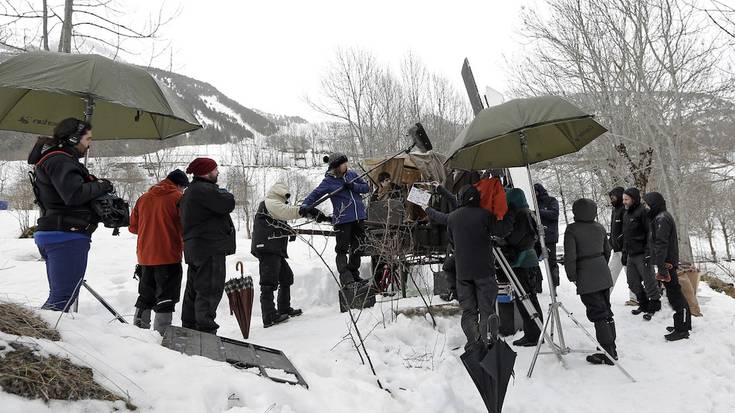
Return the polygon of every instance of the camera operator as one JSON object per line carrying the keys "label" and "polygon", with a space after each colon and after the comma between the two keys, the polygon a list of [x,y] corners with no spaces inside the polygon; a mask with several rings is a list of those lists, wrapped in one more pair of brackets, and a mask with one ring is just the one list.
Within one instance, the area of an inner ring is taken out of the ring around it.
{"label": "camera operator", "polygon": [[32,181],[35,196],[41,211],[34,239],[46,263],[50,294],[42,308],[58,311],[68,311],[71,303],[76,299],[85,274],[92,235],[100,221],[100,217],[94,212],[91,204],[94,199],[113,191],[113,186],[108,180],[95,178],[79,161],[89,149],[92,138],[92,124],[73,118],[66,118],[55,127],[52,139],[40,138],[28,156],[28,163],[35,165]]}

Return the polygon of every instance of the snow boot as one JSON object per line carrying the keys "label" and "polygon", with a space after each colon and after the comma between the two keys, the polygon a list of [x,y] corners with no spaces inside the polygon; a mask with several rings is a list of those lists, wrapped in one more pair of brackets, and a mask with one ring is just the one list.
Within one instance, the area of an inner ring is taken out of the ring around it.
{"label": "snow boot", "polygon": [[291,297],[290,296],[290,286],[285,286],[281,285],[278,289],[277,298],[277,306],[279,314],[285,314],[291,317],[299,316],[303,313],[301,309],[295,309],[290,306]]}
{"label": "snow boot", "polygon": [[631,310],[631,314],[636,315],[638,315],[642,313],[647,312],[649,301],[645,293],[642,293],[637,295],[638,299],[638,308]]}
{"label": "snow boot", "polygon": [[649,321],[653,318],[654,313],[661,310],[661,302],[660,300],[652,299],[654,300],[649,300],[646,312],[643,316],[645,320]]}
{"label": "snow boot", "polygon": [[288,321],[289,317],[287,314],[283,314],[277,313],[273,316],[268,317],[264,317],[264,328],[268,328],[281,323]]}
{"label": "snow boot", "polygon": [[153,327],[155,331],[159,332],[163,336],[167,328],[171,326],[172,320],[172,313],[156,313],[154,319]]}
{"label": "snow boot", "polygon": [[664,336],[667,341],[677,341],[683,339],[688,339],[689,337],[689,332],[687,331],[678,331],[674,330],[674,331]]}
{"label": "snow boot", "polygon": [[[596,338],[602,347],[614,360],[618,359],[615,342],[616,334],[615,324],[613,319],[609,319],[595,322]],[[598,365],[603,364],[610,365],[614,365],[614,362],[604,353],[596,353],[586,357],[586,359],[589,363]]]}
{"label": "snow boot", "polygon": [[145,329],[149,329],[151,325],[151,309],[146,309],[136,308],[134,319],[134,325],[140,328]]}

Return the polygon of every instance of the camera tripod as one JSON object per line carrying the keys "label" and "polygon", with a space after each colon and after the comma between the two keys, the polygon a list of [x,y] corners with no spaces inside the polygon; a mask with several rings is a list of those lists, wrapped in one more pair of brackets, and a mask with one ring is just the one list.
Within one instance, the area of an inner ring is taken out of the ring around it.
{"label": "camera tripod", "polygon": [[[498,247],[493,247],[493,254],[501,269],[510,281],[512,289],[531,318],[541,331],[541,336],[536,346],[533,358],[527,374],[529,379],[532,375],[538,356],[542,354],[553,354],[564,364],[563,356],[572,353],[594,353],[599,350],[573,350],[565,344],[561,327],[559,308],[563,311],[576,326],[581,329],[594,345],[607,356],[622,373],[632,381],[636,381],[599,343],[562,304],[553,297],[545,322],[541,323],[541,316],[536,310],[530,300],[529,296],[523,287],[509,263]],[[545,352],[540,351],[544,341],[551,347],[551,351]],[[558,336],[554,335],[555,326],[558,331]],[[558,338],[558,342],[554,339]]]}
{"label": "camera tripod", "polygon": [[[84,286],[92,296],[96,299],[120,322],[126,324],[128,323],[106,300],[93,289],[89,285],[86,280],[82,280],[82,286]],[[78,307],[79,299],[78,294],[74,301],[71,305],[72,312],[78,312]]]}

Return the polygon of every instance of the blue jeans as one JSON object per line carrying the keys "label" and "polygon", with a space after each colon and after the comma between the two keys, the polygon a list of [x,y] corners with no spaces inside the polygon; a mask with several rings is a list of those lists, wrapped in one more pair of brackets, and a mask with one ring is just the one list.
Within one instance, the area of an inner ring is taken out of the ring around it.
{"label": "blue jeans", "polygon": [[50,291],[49,296],[41,308],[59,311],[68,311],[71,303],[78,295],[86,270],[91,239],[75,239],[67,241],[38,246],[41,253],[46,262],[46,268]]}

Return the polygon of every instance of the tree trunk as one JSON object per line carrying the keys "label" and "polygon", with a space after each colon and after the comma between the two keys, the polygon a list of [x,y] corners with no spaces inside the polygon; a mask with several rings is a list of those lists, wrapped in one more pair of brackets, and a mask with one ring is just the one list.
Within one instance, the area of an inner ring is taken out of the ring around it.
{"label": "tree trunk", "polygon": [[714,226],[709,222],[708,221],[705,228],[706,232],[706,236],[709,244],[711,254],[713,261],[717,262],[717,253],[713,243],[714,233]]}
{"label": "tree trunk", "polygon": [[558,168],[555,164],[554,168],[559,187],[559,191],[562,203],[562,210],[564,215],[565,225],[569,225],[567,213],[566,202],[564,192],[562,187],[562,183],[559,172]]}
{"label": "tree trunk", "polygon": [[730,235],[727,229],[727,223],[722,220],[720,220],[720,224],[724,239],[725,246],[726,252],[726,256],[728,261],[732,260],[732,258],[730,246]]}
{"label": "tree trunk", "polygon": [[42,36],[43,44],[42,46],[44,51],[49,51],[48,32],[48,13],[47,0],[43,0],[43,15],[42,19],[43,25],[43,29],[42,27],[43,32]]}
{"label": "tree trunk", "polygon": [[72,29],[73,0],[65,0],[64,11],[64,17],[58,51],[65,53],[71,53]]}

